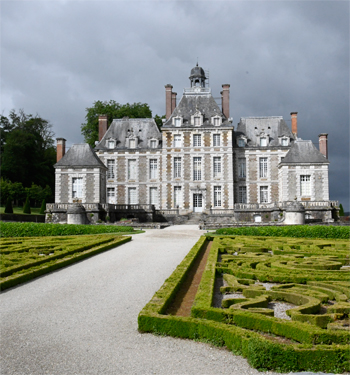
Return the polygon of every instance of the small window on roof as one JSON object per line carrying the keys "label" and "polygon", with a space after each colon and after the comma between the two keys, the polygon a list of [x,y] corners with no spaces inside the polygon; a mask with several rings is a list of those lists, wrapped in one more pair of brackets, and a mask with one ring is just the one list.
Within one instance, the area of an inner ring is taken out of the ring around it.
{"label": "small window on roof", "polygon": [[284,146],[288,146],[288,142],[289,144],[288,139],[289,138],[282,138],[281,141],[281,145]]}
{"label": "small window on roof", "polygon": [[157,148],[157,140],[150,140],[150,148]]}
{"label": "small window on roof", "polygon": [[238,139],[238,146],[240,147],[244,147],[245,145],[245,140],[243,139]]}
{"label": "small window on roof", "polygon": [[130,139],[129,142],[129,147],[132,148],[136,148],[136,140],[134,139]]}
{"label": "small window on roof", "polygon": [[266,147],[267,145],[267,138],[265,137],[261,137],[260,140],[260,146],[262,147]]}
{"label": "small window on roof", "polygon": [[107,147],[110,149],[113,149],[115,146],[115,144],[114,140],[110,139],[109,139],[107,143]]}
{"label": "small window on roof", "polygon": [[181,117],[175,117],[174,120],[174,124],[176,127],[180,127],[181,125]]}

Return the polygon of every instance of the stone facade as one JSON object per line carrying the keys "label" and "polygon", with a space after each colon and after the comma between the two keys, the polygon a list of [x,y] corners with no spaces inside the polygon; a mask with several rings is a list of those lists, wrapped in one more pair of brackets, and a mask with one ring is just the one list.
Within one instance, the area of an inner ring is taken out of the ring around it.
{"label": "stone facade", "polygon": [[[166,118],[160,132],[153,119],[115,119],[107,129],[105,116],[100,117],[100,139],[93,152],[90,146],[74,145],[75,157],[64,155],[64,139],[60,137],[58,150],[62,158],[56,165],[56,182],[55,203],[62,203],[105,204],[107,214],[116,218],[127,213],[130,207],[143,212],[145,217],[177,217],[176,221],[181,223],[180,216],[185,217],[194,212],[215,223],[240,222],[284,222],[286,209],[297,201],[304,205],[306,219],[313,220],[331,221],[335,202],[329,202],[327,144],[327,133],[320,134],[321,152],[314,147],[311,141],[304,141],[297,137],[297,112],[291,112],[292,130],[288,128],[283,118],[279,116],[241,118],[235,130],[229,115],[229,85],[223,85],[222,100],[222,109],[218,106],[206,84],[205,72],[197,65],[190,73],[191,87],[185,88],[178,106],[171,85],[166,85]],[[78,180],[80,197],[76,197]]]}

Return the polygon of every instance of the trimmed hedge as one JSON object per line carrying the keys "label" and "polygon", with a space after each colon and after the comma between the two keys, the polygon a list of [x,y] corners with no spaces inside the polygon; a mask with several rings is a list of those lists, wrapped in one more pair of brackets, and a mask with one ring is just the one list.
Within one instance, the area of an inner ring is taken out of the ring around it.
{"label": "trimmed hedge", "polygon": [[[90,244],[81,244],[72,248],[67,248],[67,250],[55,256],[49,256],[44,258],[44,259],[11,267],[5,271],[1,272],[0,290],[4,290],[42,275],[67,266],[87,258],[118,246],[131,240],[131,237],[109,236],[104,240],[100,240],[90,241]],[[93,239],[89,235],[89,240]],[[47,243],[47,238],[44,239]],[[79,240],[83,239],[81,236]]]}
{"label": "trimmed hedge", "polygon": [[250,227],[228,228],[221,228],[216,231],[216,234],[221,235],[233,235],[256,236],[288,237],[301,238],[322,238],[345,239],[350,239],[350,226],[323,226],[317,225],[319,226],[297,225],[299,226],[288,226]]}
{"label": "trimmed hedge", "polygon": [[129,233],[134,231],[133,227],[126,226],[104,225],[84,225],[62,224],[38,223],[22,223],[0,222],[0,237],[19,237],[56,236],[79,235],[92,234],[115,233]]}
{"label": "trimmed hedge", "polygon": [[[178,290],[181,286],[186,265],[190,268],[194,258],[198,255],[203,244],[202,239],[197,243],[184,260],[140,313],[138,319],[138,327],[141,332],[151,332],[185,338],[205,340],[219,346],[225,345],[236,354],[241,354],[246,357],[251,365],[261,370],[274,370],[284,372],[306,370],[332,372],[341,372],[350,370],[349,333],[341,331],[326,331],[306,323],[291,321],[287,321],[269,316],[263,315],[265,309],[258,308],[246,309],[221,309],[212,307],[216,274],[216,266],[219,250],[223,245],[218,237],[212,245],[192,309],[191,317],[182,317],[165,315],[166,307],[174,296],[174,289]],[[271,334],[280,336],[300,342],[287,344],[279,342],[277,338],[271,336]],[[257,296],[267,292],[257,288],[251,288],[257,292]],[[315,302],[313,297],[307,297],[309,301]],[[257,331],[266,332],[264,336]]]}

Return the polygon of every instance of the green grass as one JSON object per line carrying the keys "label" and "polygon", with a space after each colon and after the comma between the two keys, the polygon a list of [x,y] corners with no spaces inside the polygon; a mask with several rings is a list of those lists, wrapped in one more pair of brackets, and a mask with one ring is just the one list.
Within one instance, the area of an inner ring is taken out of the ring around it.
{"label": "green grass", "polygon": [[126,237],[111,234],[109,235],[97,235],[53,237],[2,238],[0,246],[0,253],[1,257],[0,268],[0,289],[3,290],[57,269],[61,268],[99,253],[113,248],[131,240],[131,237]]}
{"label": "green grass", "polygon": [[126,226],[104,225],[84,225],[62,224],[40,223],[22,223],[4,222],[0,222],[0,237],[17,237],[56,236],[79,235],[110,233],[139,233],[142,231],[134,231],[133,227]]}
{"label": "green grass", "polygon": [[[17,214],[32,215],[39,215],[40,213],[40,207],[38,208],[31,207],[31,214],[24,214],[23,211],[23,207],[13,207],[13,214]],[[5,206],[0,206],[0,214],[4,214]]]}

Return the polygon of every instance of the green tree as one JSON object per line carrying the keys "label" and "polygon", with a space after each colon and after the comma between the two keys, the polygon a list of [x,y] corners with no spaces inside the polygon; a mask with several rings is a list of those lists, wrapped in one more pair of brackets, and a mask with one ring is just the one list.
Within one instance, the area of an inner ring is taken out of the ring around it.
{"label": "green tree", "polygon": [[47,200],[43,199],[40,210],[40,214],[45,214],[46,206],[46,201]]}
{"label": "green tree", "polygon": [[[98,101],[94,102],[93,107],[86,108],[86,117],[85,115],[86,122],[81,125],[81,131],[85,141],[93,147],[95,146],[95,141],[98,141],[98,119],[99,115],[108,115],[108,124],[110,125],[113,120],[114,119],[126,117],[133,118],[152,118],[152,112],[147,104],[137,103],[130,104],[128,103],[123,105],[118,103],[113,100],[108,101]],[[161,118],[157,116],[160,120],[161,125]]]}
{"label": "green tree", "polygon": [[31,214],[30,204],[29,197],[27,196],[23,209],[23,213],[27,214]]}
{"label": "green tree", "polygon": [[56,154],[53,137],[52,126],[48,121],[38,116],[26,115],[22,110],[17,113],[14,110],[9,113],[9,118],[2,116],[0,120],[0,129],[2,134],[1,139],[1,174],[3,178],[8,180],[22,183],[26,187],[30,187],[32,183],[42,186],[48,185],[53,188],[54,186],[54,172],[53,165],[56,160]]}
{"label": "green tree", "polygon": [[13,212],[12,201],[10,197],[8,197],[6,202],[5,211],[3,211],[7,214],[12,214]]}
{"label": "green tree", "polygon": [[339,207],[339,216],[344,216],[344,210],[342,204],[340,204]]}

